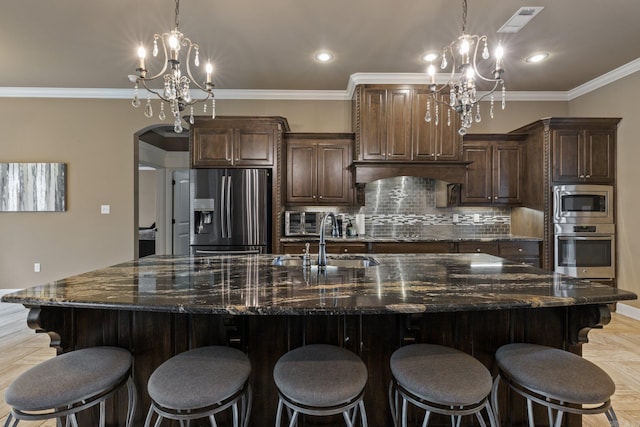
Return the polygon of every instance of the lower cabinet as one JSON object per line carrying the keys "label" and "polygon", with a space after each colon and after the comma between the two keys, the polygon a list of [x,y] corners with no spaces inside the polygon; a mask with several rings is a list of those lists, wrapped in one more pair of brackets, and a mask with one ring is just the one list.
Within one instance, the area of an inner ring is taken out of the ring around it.
{"label": "lower cabinet", "polygon": [[[364,242],[339,242],[331,241],[326,243],[326,249],[327,253],[339,254],[350,253],[368,253],[368,244]],[[296,242],[294,243],[283,243],[282,246],[284,254],[303,254],[306,247],[304,242]],[[318,241],[310,242],[310,254],[318,253]]]}
{"label": "lower cabinet", "polygon": [[516,241],[493,241],[491,242],[477,241],[458,242],[458,253],[484,253],[497,256],[508,259],[515,262],[540,267],[540,258],[541,242],[537,241],[520,240]]}
{"label": "lower cabinet", "polygon": [[455,244],[451,242],[389,242],[375,243],[372,243],[372,253],[450,253],[455,252]]}

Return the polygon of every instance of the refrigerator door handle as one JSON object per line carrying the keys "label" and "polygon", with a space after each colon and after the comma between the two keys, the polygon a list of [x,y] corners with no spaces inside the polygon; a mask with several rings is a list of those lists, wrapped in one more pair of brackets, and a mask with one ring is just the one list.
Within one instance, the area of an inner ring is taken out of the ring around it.
{"label": "refrigerator door handle", "polygon": [[226,225],[228,233],[228,238],[232,238],[231,214],[231,205],[233,202],[231,199],[232,179],[231,175],[227,177],[227,189],[226,212],[227,217],[226,220]]}
{"label": "refrigerator door handle", "polygon": [[221,230],[222,238],[226,238],[226,226],[225,219],[226,221],[225,210],[225,206],[227,206],[226,199],[226,178],[227,178],[224,174],[222,177],[221,193],[220,210]]}
{"label": "refrigerator door handle", "polygon": [[247,216],[248,244],[255,244],[254,227],[253,229],[254,221],[254,207],[252,202],[255,201],[256,191],[255,185],[257,178],[257,172],[252,170],[247,183],[248,185],[248,191],[245,192],[245,201],[247,208]]}

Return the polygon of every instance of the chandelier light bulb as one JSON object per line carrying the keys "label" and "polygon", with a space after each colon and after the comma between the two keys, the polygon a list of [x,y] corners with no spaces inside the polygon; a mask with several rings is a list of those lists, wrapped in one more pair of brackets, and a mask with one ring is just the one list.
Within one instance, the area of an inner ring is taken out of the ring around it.
{"label": "chandelier light bulb", "polygon": [[138,47],[137,54],[138,52],[139,64],[139,68],[141,71],[145,69],[146,50],[142,44]]}
{"label": "chandelier light bulb", "polygon": [[501,61],[503,59],[504,55],[504,49],[501,44],[498,44],[498,45],[495,52],[495,56],[497,61]]}
{"label": "chandelier light bulb", "polygon": [[431,84],[434,84],[435,82],[435,76],[436,72],[435,67],[432,63],[428,66],[427,71],[428,75],[430,76]]}
{"label": "chandelier light bulb", "polygon": [[206,82],[207,84],[211,82],[211,76],[213,72],[213,65],[209,62],[207,62],[205,66],[206,76]]}
{"label": "chandelier light bulb", "polygon": [[177,36],[174,34],[172,34],[169,38],[169,46],[171,50],[179,50],[179,42]]}
{"label": "chandelier light bulb", "polygon": [[470,45],[468,38],[465,36],[464,36],[461,41],[459,51],[462,56],[466,55],[469,53]]}

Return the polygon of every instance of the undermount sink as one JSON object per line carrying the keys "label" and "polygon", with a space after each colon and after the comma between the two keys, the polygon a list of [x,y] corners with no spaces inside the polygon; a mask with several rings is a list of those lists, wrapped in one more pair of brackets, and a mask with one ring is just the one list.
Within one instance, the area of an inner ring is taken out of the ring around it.
{"label": "undermount sink", "polygon": [[[379,265],[379,261],[372,257],[364,255],[327,255],[327,267],[358,268],[365,268]],[[303,263],[303,255],[281,255],[273,259],[272,265],[286,267],[302,267]],[[317,267],[318,260],[317,254],[310,257],[311,266]]]}

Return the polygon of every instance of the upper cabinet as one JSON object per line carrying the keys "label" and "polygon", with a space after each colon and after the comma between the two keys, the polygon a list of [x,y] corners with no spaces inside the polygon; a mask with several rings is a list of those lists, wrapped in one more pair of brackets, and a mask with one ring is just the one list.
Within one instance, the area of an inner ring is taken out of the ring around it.
{"label": "upper cabinet", "polygon": [[274,155],[276,142],[281,140],[282,133],[289,129],[285,119],[277,117],[219,117],[215,119],[204,119],[199,117],[191,129],[190,136],[191,165],[195,168],[228,167],[268,167],[274,165]]}
{"label": "upper cabinet", "polygon": [[387,88],[375,86],[365,88],[361,95],[361,118],[359,132],[362,143],[362,149],[359,157],[363,160],[411,160],[411,129],[412,89],[402,88]]}
{"label": "upper cabinet", "polygon": [[611,184],[615,182],[615,150],[616,128],[588,128],[558,129],[552,131],[553,148],[552,181],[559,183],[578,183],[576,182]]}
{"label": "upper cabinet", "polygon": [[459,124],[458,114],[449,113],[448,105],[431,102],[431,111],[432,119],[429,123],[424,120],[427,109],[427,99],[431,98],[427,85],[359,85],[356,89],[354,101],[354,129],[356,133],[356,161],[396,161],[401,162],[414,161],[418,162],[447,161],[461,161],[461,139],[457,132]]}
{"label": "upper cabinet", "polygon": [[522,186],[521,175],[523,170],[524,152],[523,141],[527,135],[481,134],[465,135],[463,146],[463,157],[465,161],[471,162],[467,169],[464,182],[461,186],[460,195],[462,205],[520,205],[522,201]]}
{"label": "upper cabinet", "polygon": [[285,135],[286,147],[286,189],[285,201],[286,205],[350,205],[353,201],[353,191],[350,166],[352,158],[353,135],[336,133],[290,133]]}
{"label": "upper cabinet", "polygon": [[[413,99],[413,132],[412,136],[413,154],[413,159],[421,161],[459,161],[461,157],[461,138],[458,132],[460,124],[460,116],[456,113],[445,103],[435,103],[428,88],[415,88]],[[431,121],[426,122],[427,106],[430,101]],[[445,102],[449,99],[445,98]]]}

